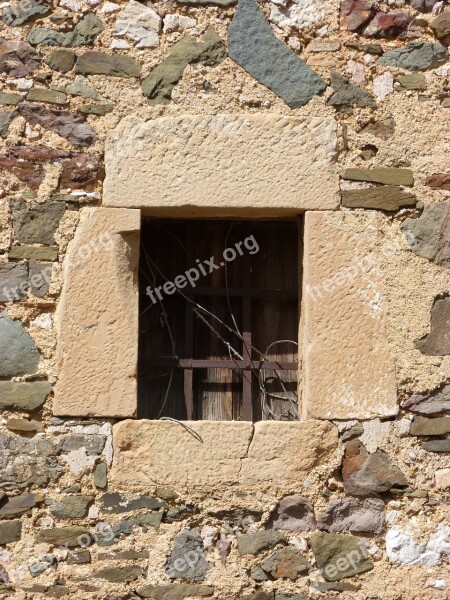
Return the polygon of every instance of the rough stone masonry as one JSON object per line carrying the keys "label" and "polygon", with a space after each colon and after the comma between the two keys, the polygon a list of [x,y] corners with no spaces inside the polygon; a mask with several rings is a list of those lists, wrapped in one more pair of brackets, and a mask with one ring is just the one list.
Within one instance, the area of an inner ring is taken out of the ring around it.
{"label": "rough stone masonry", "polygon": [[[12,0],[1,5],[0,74],[0,599],[21,600],[71,597],[95,600],[180,599],[261,600],[443,600],[449,596],[450,490],[450,3],[446,0],[119,0]],[[138,299],[137,274],[141,215],[170,217],[303,218],[299,397],[299,422],[179,422],[136,420]]]}

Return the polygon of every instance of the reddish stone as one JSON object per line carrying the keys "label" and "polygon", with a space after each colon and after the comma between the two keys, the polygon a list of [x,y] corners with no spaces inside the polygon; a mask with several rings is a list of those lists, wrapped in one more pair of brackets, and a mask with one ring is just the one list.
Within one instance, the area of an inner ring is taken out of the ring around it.
{"label": "reddish stone", "polygon": [[60,188],[82,189],[86,191],[92,191],[95,187],[95,183],[103,178],[104,174],[102,159],[96,155],[88,155],[56,149],[41,145],[35,146],[9,146],[4,154],[0,154],[0,168],[11,173],[30,189],[37,190],[42,182],[45,174],[44,167],[46,163],[57,161],[62,163],[62,171],[60,182]]}
{"label": "reddish stone", "polygon": [[373,3],[367,0],[341,0],[341,26],[349,31],[356,31],[365,24],[374,16],[374,7]]}
{"label": "reddish stone", "polygon": [[363,33],[364,37],[368,37],[392,39],[397,37],[406,30],[413,20],[413,16],[405,12],[387,12],[389,13],[378,12]]}
{"label": "reddish stone", "polygon": [[0,72],[8,75],[11,77],[26,77],[36,71],[40,66],[41,62],[38,54],[32,46],[26,42],[7,40],[0,37]]}
{"label": "reddish stone", "polygon": [[450,173],[444,174],[446,173],[436,173],[438,174],[433,174],[426,179],[426,185],[434,189],[446,190],[450,191]]}

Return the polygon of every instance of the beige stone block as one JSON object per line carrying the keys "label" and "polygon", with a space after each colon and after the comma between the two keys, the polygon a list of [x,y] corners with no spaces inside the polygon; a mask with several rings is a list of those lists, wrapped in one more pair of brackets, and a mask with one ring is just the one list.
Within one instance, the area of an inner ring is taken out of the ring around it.
{"label": "beige stone block", "polygon": [[305,227],[303,302],[304,377],[303,414],[308,418],[333,419],[361,419],[396,415],[398,411],[396,384],[395,361],[388,344],[386,333],[386,304],[381,285],[383,275],[377,255],[380,239],[378,220],[386,218],[375,211],[371,213],[372,221],[369,226],[352,228],[352,221],[347,220],[347,212],[319,212],[306,214]]}
{"label": "beige stone block", "polygon": [[191,215],[208,213],[217,215],[264,214],[294,214],[307,209],[336,209],[339,205],[338,175],[336,165],[337,136],[335,119],[327,117],[297,117],[263,114],[250,115],[221,114],[213,116],[196,116],[164,117],[145,121],[136,117],[128,117],[122,120],[108,138],[106,152],[106,177],[104,185],[104,206],[146,208],[150,214],[165,214],[177,207],[177,214]]}
{"label": "beige stone block", "polygon": [[249,422],[232,422],[193,421],[184,423],[193,431],[188,431],[182,424],[168,421],[126,420],[113,426],[114,459],[110,480],[113,487],[119,489],[146,489],[153,484],[188,485],[197,487],[235,484],[248,485],[270,482],[281,484],[292,490],[297,489],[302,477],[306,477],[314,466],[329,459],[337,444],[337,430],[332,424],[322,421],[309,421],[292,423],[262,422],[254,425]]}
{"label": "beige stone block", "polygon": [[82,211],[81,220],[67,254],[64,264],[64,284],[56,315],[58,380],[55,389],[54,415],[128,417],[136,415],[136,387],[138,340],[138,291],[137,276],[139,248],[140,210],[89,208]]}
{"label": "beige stone block", "polygon": [[442,490],[450,489],[450,468],[440,469],[436,470],[435,475],[435,480],[436,488]]}

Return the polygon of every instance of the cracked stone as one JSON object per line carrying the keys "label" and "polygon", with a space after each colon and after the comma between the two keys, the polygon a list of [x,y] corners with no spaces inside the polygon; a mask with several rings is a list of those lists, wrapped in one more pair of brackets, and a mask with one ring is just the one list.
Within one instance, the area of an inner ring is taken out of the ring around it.
{"label": "cracked stone", "polygon": [[34,73],[40,67],[41,61],[39,55],[31,45],[25,42],[19,41],[7,40],[0,37],[0,73],[16,78],[26,77]]}
{"label": "cracked stone", "polygon": [[39,364],[40,355],[33,340],[25,329],[20,321],[13,321],[4,313],[0,320],[0,377],[9,377],[36,373]]}
{"label": "cracked stone", "polygon": [[318,520],[318,528],[332,533],[345,532],[353,532],[351,533],[364,532],[381,533],[384,527],[385,508],[384,503],[381,499],[376,499],[372,498],[363,500],[346,498],[342,499],[331,500],[324,514],[319,515]]}
{"label": "cracked stone", "polygon": [[89,51],[79,56],[75,68],[76,73],[84,75],[101,74],[117,77],[130,78],[139,77],[140,73],[140,66],[132,57],[119,55],[110,55],[97,51]]}
{"label": "cracked stone", "polygon": [[209,27],[204,35],[199,38],[195,38],[188,36],[184,37],[171,47],[169,54],[160,64],[155,67],[143,81],[141,85],[143,94],[149,98],[151,105],[158,104],[166,104],[170,102],[172,90],[180,80],[187,65],[191,64],[195,65],[202,64],[209,66],[214,66],[226,59],[226,49],[224,44],[213,28]]}
{"label": "cracked stone", "polygon": [[37,106],[22,103],[18,105],[21,114],[29,124],[33,126],[38,124],[45,129],[53,131],[74,145],[79,146],[86,147],[95,143],[98,139],[97,135],[91,127],[82,116],[70,112],[45,108]]}
{"label": "cracked stone", "polygon": [[232,22],[228,29],[228,40],[229,56],[258,81],[267,87],[285,101],[290,108],[298,108],[306,104],[315,96],[323,92],[326,88],[326,82],[288,47],[275,37],[269,24],[264,15],[253,0],[240,0]]}
{"label": "cracked stone", "polygon": [[267,526],[269,528],[290,531],[313,531],[316,527],[313,505],[304,497],[297,495],[292,495],[286,497],[281,500],[278,507],[271,516]]}
{"label": "cracked stone", "polygon": [[6,263],[0,264],[0,302],[13,301],[19,300],[27,296],[26,291],[28,287],[28,272],[27,265],[13,262],[8,262]]}
{"label": "cracked stone", "polygon": [[65,212],[65,207],[64,203],[52,202],[42,204],[34,203],[29,203],[20,199],[10,201],[13,218],[14,233],[17,240],[24,243],[37,243],[51,245],[56,243],[54,235]]}
{"label": "cracked stone", "polygon": [[435,68],[444,63],[448,57],[447,49],[441,43],[432,43],[421,41],[414,41],[402,47],[385,52],[378,60],[379,64],[386,66],[400,67],[412,71],[418,71]]}
{"label": "cracked stone", "polygon": [[430,207],[426,207],[418,219],[408,218],[401,225],[401,229],[407,236],[407,242],[410,246],[412,251],[419,256],[435,262],[438,266],[450,268],[450,201],[432,204]]}
{"label": "cracked stone", "polygon": [[275,579],[284,578],[295,580],[300,576],[308,574],[310,569],[310,565],[306,559],[301,554],[298,550],[292,547],[286,547],[275,552],[264,559],[261,564],[261,568]]}
{"label": "cracked stone", "polygon": [[373,564],[366,552],[358,543],[357,538],[351,536],[326,533],[312,533],[310,540],[311,547],[315,556],[317,564],[321,571],[324,578],[328,581],[338,581],[344,578],[353,576],[373,569]]}
{"label": "cracked stone", "polygon": [[237,536],[237,542],[238,550],[241,555],[250,554],[256,555],[261,551],[275,546],[284,540],[284,536],[280,532],[272,530],[265,531],[260,531],[253,533],[243,534]]}
{"label": "cracked stone", "polygon": [[378,493],[387,491],[393,487],[401,488],[409,486],[407,480],[399,468],[393,465],[389,457],[385,452],[378,450],[370,455],[365,448],[357,438],[347,443],[344,457],[342,465],[342,473],[344,488],[345,492],[351,495],[358,496],[372,496]]}
{"label": "cracked stone", "polygon": [[41,407],[45,402],[48,395],[52,390],[51,386],[45,381],[39,381],[23,383],[4,381],[0,381],[0,410],[18,410],[27,412],[31,412]]}
{"label": "cracked stone", "polygon": [[433,414],[445,411],[450,411],[450,383],[439,387],[428,394],[418,395],[413,395],[402,403],[402,408],[406,409],[412,412],[427,414]]}
{"label": "cracked stone", "polygon": [[338,73],[333,71],[331,74],[331,85],[334,91],[333,95],[328,99],[327,103],[333,106],[340,107],[350,107],[355,105],[361,108],[375,108],[376,104],[375,100],[369,92],[355,85],[350,83],[349,79]]}
{"label": "cracked stone", "polygon": [[203,550],[203,542],[200,533],[196,530],[182,529],[175,537],[170,557],[167,562],[165,568],[166,575],[171,579],[175,579],[200,580],[204,578],[210,567],[205,558]]}
{"label": "cracked stone", "polygon": [[66,33],[47,28],[42,28],[38,27],[31,30],[28,36],[28,42],[33,45],[54,46],[73,47],[77,47],[89,44],[95,40],[99,33],[105,29],[103,23],[92,13],[88,13],[78,22],[73,31]]}
{"label": "cracked stone", "polygon": [[435,299],[431,312],[431,332],[416,342],[415,345],[422,353],[428,356],[445,356],[450,355],[450,297],[447,297]]}

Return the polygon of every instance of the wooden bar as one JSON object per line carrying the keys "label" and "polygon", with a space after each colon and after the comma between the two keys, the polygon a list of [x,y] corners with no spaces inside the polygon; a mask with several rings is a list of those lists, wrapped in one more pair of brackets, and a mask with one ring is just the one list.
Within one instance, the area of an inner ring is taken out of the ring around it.
{"label": "wooden bar", "polygon": [[144,358],[143,364],[149,367],[169,367],[189,369],[200,368],[200,369],[211,368],[237,369],[246,370],[244,369],[279,370],[291,370],[296,371],[298,368],[298,362],[270,361],[247,361],[220,359],[183,359],[167,357]]}

